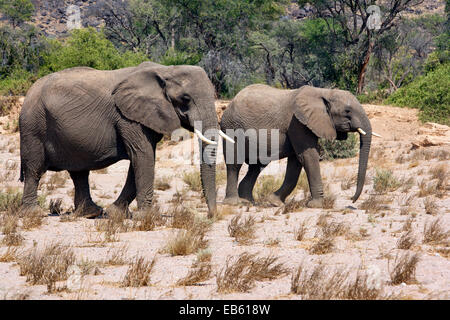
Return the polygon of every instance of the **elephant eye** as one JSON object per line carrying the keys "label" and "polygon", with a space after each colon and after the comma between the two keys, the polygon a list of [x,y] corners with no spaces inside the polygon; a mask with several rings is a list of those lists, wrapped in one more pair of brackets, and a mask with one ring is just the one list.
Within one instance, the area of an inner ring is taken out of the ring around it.
{"label": "elephant eye", "polygon": [[183,94],[182,98],[181,96],[182,101],[186,103],[191,101],[191,97],[187,94]]}

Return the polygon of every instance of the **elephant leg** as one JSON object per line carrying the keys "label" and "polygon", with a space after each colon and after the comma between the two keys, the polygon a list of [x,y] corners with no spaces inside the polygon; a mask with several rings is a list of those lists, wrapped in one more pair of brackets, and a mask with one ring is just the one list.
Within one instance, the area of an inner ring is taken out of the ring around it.
{"label": "elephant leg", "polygon": [[228,164],[226,165],[227,169],[227,176],[226,195],[224,200],[223,201],[224,204],[238,204],[239,202],[238,191],[238,182],[239,172],[242,166],[242,164]]}
{"label": "elephant leg", "polygon": [[130,164],[126,181],[124,186],[119,196],[115,202],[112,205],[119,210],[123,212],[127,211],[129,205],[136,197],[136,188],[134,170],[131,164],[130,162]]}
{"label": "elephant leg", "polygon": [[22,210],[26,210],[38,207],[38,201],[37,192],[39,184],[40,179],[43,173],[39,171],[37,172],[31,171],[33,170],[26,169],[24,175],[24,190],[22,200]]}
{"label": "elephant leg", "polygon": [[44,147],[40,140],[32,136],[21,136],[21,176],[24,180],[24,190],[22,200],[22,209],[26,210],[38,207],[38,201],[37,192],[40,179],[46,170],[45,163],[45,154]]}
{"label": "elephant leg", "polygon": [[269,199],[272,204],[277,205],[284,203],[286,198],[290,195],[296,186],[298,181],[299,176],[302,169],[302,166],[295,155],[290,155],[288,159],[285,177],[283,183],[280,188],[271,195]]}
{"label": "elephant leg", "polygon": [[75,210],[79,210],[81,215],[87,218],[93,218],[98,216],[103,213],[103,209],[95,204],[92,199],[90,194],[89,181],[88,179],[89,175],[89,171],[83,171],[77,172],[73,171],[69,171],[70,176],[73,181],[75,189],[74,202]]}
{"label": "elephant leg", "polygon": [[321,177],[319,161],[319,151],[315,148],[308,148],[302,155],[303,161],[311,192],[312,200],[308,202],[307,207],[320,208],[323,206],[323,197],[324,197],[322,180]]}
{"label": "elephant leg", "polygon": [[[119,198],[122,201],[126,202],[135,196],[137,202],[138,210],[142,210],[151,206],[153,199],[154,178],[155,156],[155,151],[157,143],[161,140],[162,135],[148,129],[137,123],[123,119],[118,124],[118,129],[123,139],[128,156],[130,160],[132,173],[128,175],[124,190]],[[133,176],[134,178],[134,189],[132,184]]]}
{"label": "elephant leg", "polygon": [[266,167],[260,164],[250,164],[249,167],[248,171],[246,175],[242,181],[240,182],[238,190],[239,197],[247,200],[253,203],[254,201],[253,194],[252,194],[254,186],[258,177],[261,172],[261,171]]}
{"label": "elephant leg", "polygon": [[138,209],[141,210],[151,206],[153,199],[154,169],[155,163],[154,150],[149,150],[146,152],[141,152],[137,153],[135,157],[132,161],[135,179],[136,189],[136,198]]}
{"label": "elephant leg", "polygon": [[323,188],[320,170],[319,158],[319,148],[317,136],[304,126],[297,121],[293,122],[288,130],[288,135],[296,155],[300,163],[305,169],[310,189],[312,200],[308,202],[307,206],[318,208],[323,206]]}

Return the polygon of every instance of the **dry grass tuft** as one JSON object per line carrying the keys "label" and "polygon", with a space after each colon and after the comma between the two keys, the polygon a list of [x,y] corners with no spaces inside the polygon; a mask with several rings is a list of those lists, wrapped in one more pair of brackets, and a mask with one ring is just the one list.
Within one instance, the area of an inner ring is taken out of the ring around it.
{"label": "dry grass tuft", "polygon": [[379,169],[377,169],[376,172],[375,176],[373,179],[374,184],[372,185],[376,193],[383,194],[388,192],[392,192],[398,189],[401,185],[402,184],[399,179],[396,178],[391,170]]}
{"label": "dry grass tuft", "polygon": [[349,232],[350,228],[346,223],[342,222],[329,221],[327,220],[322,226],[320,231],[322,235],[322,236],[331,237],[343,236],[347,234]]}
{"label": "dry grass tuft", "polygon": [[429,170],[429,174],[431,174],[431,178],[434,179],[440,179],[445,180],[448,174],[447,165],[445,164],[439,164],[433,167]]}
{"label": "dry grass tuft", "polygon": [[174,236],[170,237],[164,250],[166,252],[173,256],[180,255],[188,255],[196,252],[200,249],[205,249],[209,241],[205,238],[206,234],[210,227],[210,222],[206,220],[199,217],[195,217],[192,223],[186,226],[186,229],[182,229],[177,232]]}
{"label": "dry grass tuft", "polygon": [[[197,260],[193,263],[192,268],[187,275],[183,278],[177,281],[176,285],[183,286],[190,286],[199,284],[199,283],[207,280],[211,277],[212,271],[212,266],[210,262],[211,258],[210,251],[209,255],[197,254]],[[203,252],[207,252],[204,249]]]}
{"label": "dry grass tuft", "polygon": [[126,232],[128,229],[127,225],[125,222],[126,216],[126,212],[112,207],[108,209],[108,218],[104,219],[99,219],[95,221],[95,227],[98,232],[104,232],[104,242],[114,242],[118,241],[118,237],[117,233],[122,232]]}
{"label": "dry grass tuft", "polygon": [[185,172],[183,175],[183,182],[187,184],[188,186],[192,191],[199,192],[202,190],[202,186],[201,179],[199,171],[194,171],[190,172]]}
{"label": "dry grass tuft", "polygon": [[127,257],[128,247],[125,245],[123,245],[117,248],[112,248],[108,249],[107,256],[108,257],[103,264],[108,265],[114,266],[125,265],[127,262]]}
{"label": "dry grass tuft", "polygon": [[289,271],[281,263],[277,263],[278,258],[270,255],[270,256],[260,258],[255,254],[245,252],[234,258],[229,256],[226,260],[225,266],[216,276],[217,290],[219,293],[240,292],[247,292],[254,286],[256,281],[272,280],[284,275],[288,274]]}
{"label": "dry grass tuft", "polygon": [[328,212],[325,212],[321,213],[317,220],[316,225],[316,226],[321,227],[325,226],[327,223],[329,218],[331,218],[331,214]]}
{"label": "dry grass tuft", "polygon": [[356,184],[357,178],[357,176],[355,175],[347,175],[349,176],[345,176],[341,182],[341,189],[344,190],[349,190],[352,186]]}
{"label": "dry grass tuft", "polygon": [[292,212],[299,212],[303,210],[306,206],[307,199],[300,200],[300,201],[293,199],[289,201],[281,208],[281,213],[284,214],[286,214]]}
{"label": "dry grass tuft", "polygon": [[[415,274],[416,268],[418,263],[420,259],[418,253],[406,252],[402,254],[397,254],[397,255],[394,261],[394,265],[393,269],[389,271],[392,285],[398,285],[402,283],[408,283],[406,284],[416,283]],[[390,262],[390,260],[387,261]]]}
{"label": "dry grass tuft", "polygon": [[62,199],[60,198],[53,200],[50,200],[49,206],[49,210],[51,215],[61,215],[63,212],[62,203]]}
{"label": "dry grass tuft", "polygon": [[170,189],[171,187],[170,182],[170,178],[165,176],[165,177],[155,179],[155,189],[158,190],[164,191]]}
{"label": "dry grass tuft", "polygon": [[1,217],[1,226],[2,226],[1,230],[4,236],[1,242],[7,246],[18,246],[22,244],[24,238],[17,229],[18,229],[18,224],[19,216],[16,214],[3,214]]}
{"label": "dry grass tuft", "polygon": [[424,203],[425,213],[428,214],[433,215],[437,215],[439,210],[438,211],[438,207],[436,203],[433,199],[432,197],[427,197],[426,199],[425,197]]}
{"label": "dry grass tuft", "polygon": [[383,202],[383,198],[382,198],[379,196],[373,195],[361,203],[360,208],[360,209],[365,210],[369,213],[374,213],[379,211],[383,209],[384,207]]}
{"label": "dry grass tuft", "polygon": [[326,194],[323,199],[323,208],[326,209],[330,209],[334,208],[335,203],[336,199],[336,195],[332,194]]}
{"label": "dry grass tuft", "polygon": [[134,214],[132,220],[133,225],[132,226],[133,230],[138,231],[151,231],[155,229],[155,227],[164,225],[165,221],[160,210],[160,206],[154,205],[152,207],[145,209],[147,210],[142,210]]}
{"label": "dry grass tuft", "polygon": [[441,218],[437,218],[430,222],[425,223],[424,228],[423,243],[428,244],[437,244],[442,243],[447,240],[450,236],[450,231],[446,231],[442,226],[442,222]]}
{"label": "dry grass tuft", "polygon": [[291,283],[291,292],[295,294],[300,294],[302,299],[313,300],[350,299],[351,300],[376,300],[390,298],[385,295],[383,286],[372,283],[367,273],[363,272],[361,266],[358,270],[356,277],[352,278],[350,272],[342,268],[335,268],[327,267],[320,262],[313,267],[308,269],[305,262],[302,262],[295,273],[292,274]]}
{"label": "dry grass tuft", "polygon": [[343,222],[339,223],[332,221],[327,220],[329,219],[324,219],[324,221],[320,223],[320,229],[316,231],[316,236],[319,236],[319,240],[310,248],[310,253],[315,254],[325,254],[329,253],[334,249],[335,245],[335,237],[340,236],[348,235],[350,229],[348,225]]}
{"label": "dry grass tuft", "polygon": [[321,236],[317,242],[310,248],[309,252],[312,254],[326,254],[332,252],[335,246],[334,241],[335,243],[335,238],[333,237]]}
{"label": "dry grass tuft", "polygon": [[152,271],[156,261],[156,257],[149,261],[142,257],[135,257],[134,261],[130,265],[122,281],[122,287],[133,287],[150,286],[150,275]]}
{"label": "dry grass tuft", "polygon": [[181,205],[175,207],[173,213],[171,221],[171,227],[173,228],[184,229],[188,229],[194,223],[195,219],[195,215],[193,211]]}
{"label": "dry grass tuft", "polygon": [[223,218],[229,215],[235,214],[236,212],[234,207],[232,206],[224,205],[220,205],[222,206],[218,206],[217,212],[214,218],[217,221],[222,220]]}
{"label": "dry grass tuft", "polygon": [[7,250],[2,254],[0,256],[0,262],[5,262],[3,263],[11,262],[15,261],[18,255],[18,251],[17,247],[8,246]]}
{"label": "dry grass tuft", "polygon": [[403,225],[402,230],[403,231],[407,232],[412,230],[412,224],[414,221],[414,217],[412,216],[408,216],[408,217],[405,221]]}
{"label": "dry grass tuft", "polygon": [[309,191],[309,185],[308,180],[306,174],[304,170],[302,170],[302,171],[299,178],[297,182],[296,189],[298,190],[302,190],[305,196],[305,199]]}
{"label": "dry grass tuft", "polygon": [[281,186],[282,182],[282,180],[280,177],[276,177],[271,175],[262,175],[258,180],[254,188],[254,190],[255,200],[262,203],[268,202],[268,197]]}
{"label": "dry grass tuft", "polygon": [[308,221],[307,220],[303,220],[300,224],[299,227],[294,230],[294,234],[295,238],[297,241],[301,241],[304,239],[307,232],[307,225]]}
{"label": "dry grass tuft", "polygon": [[408,250],[412,248],[412,247],[416,242],[416,238],[415,238],[413,233],[411,229],[410,231],[405,232],[399,239],[397,242],[397,248],[400,249]]}
{"label": "dry grass tuft", "polygon": [[438,197],[438,198],[442,198],[446,193],[447,185],[447,178],[446,176],[442,176],[436,181],[429,182],[427,183],[424,178],[421,181],[418,185],[419,189],[419,191],[417,195],[419,197],[425,197],[430,195],[434,195]]}
{"label": "dry grass tuft", "polygon": [[18,264],[20,268],[20,276],[26,276],[27,280],[25,280],[33,285],[38,284],[46,284],[48,292],[54,292],[56,289],[56,281],[67,280],[67,269],[75,263],[75,255],[72,249],[58,244],[50,244],[42,250],[38,250],[34,248],[30,251],[21,255],[18,260]]}
{"label": "dry grass tuft", "polygon": [[23,216],[22,221],[22,225],[24,229],[29,230],[31,229],[40,227],[42,225],[44,216],[42,211],[39,207],[39,209],[32,209],[22,210],[21,215]]}
{"label": "dry grass tuft", "polygon": [[197,252],[197,263],[201,263],[210,262],[212,258],[212,252],[208,249],[202,249]]}
{"label": "dry grass tuft", "polygon": [[20,192],[15,192],[11,189],[9,189],[5,191],[7,192],[0,192],[0,212],[4,212],[9,215],[16,214],[20,211],[21,204],[22,200],[22,193]]}
{"label": "dry grass tuft", "polygon": [[256,220],[253,216],[247,216],[247,218],[243,218],[241,214],[232,218],[228,226],[228,232],[230,236],[235,238],[236,241],[242,244],[246,244],[250,242],[255,236]]}

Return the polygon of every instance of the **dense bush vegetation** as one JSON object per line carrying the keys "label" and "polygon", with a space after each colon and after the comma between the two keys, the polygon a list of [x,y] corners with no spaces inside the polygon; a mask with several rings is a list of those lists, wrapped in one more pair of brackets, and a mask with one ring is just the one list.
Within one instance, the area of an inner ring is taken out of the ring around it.
{"label": "dense bush vegetation", "polygon": [[321,158],[325,160],[341,159],[354,157],[357,153],[358,149],[357,147],[359,144],[359,139],[356,134],[350,133],[346,140],[335,140],[331,141],[323,139],[319,139],[319,143],[321,150]]}
{"label": "dense bush vegetation", "polygon": [[393,93],[385,102],[400,106],[406,106],[420,108],[420,119],[423,121],[432,121],[450,125],[450,63],[447,63],[439,66],[434,70],[429,72],[425,75],[419,77],[409,84]]}

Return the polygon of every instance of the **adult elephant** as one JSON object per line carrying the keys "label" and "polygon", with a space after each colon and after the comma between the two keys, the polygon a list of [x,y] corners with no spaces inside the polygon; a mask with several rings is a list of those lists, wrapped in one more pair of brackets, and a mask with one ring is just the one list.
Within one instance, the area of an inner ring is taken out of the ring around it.
{"label": "adult elephant", "polygon": [[[224,203],[237,204],[241,198],[253,202],[252,191],[260,171],[272,160],[288,157],[286,173],[282,186],[270,196],[270,202],[275,205],[281,205],[296,186],[301,170],[305,168],[312,198],[307,205],[311,207],[323,207],[323,187],[320,175],[318,138],[346,140],[349,132],[360,132],[360,154],[356,193],[352,198],[353,202],[357,200],[363,189],[372,135],[371,125],[364,110],[354,95],[347,91],[332,89],[324,89],[306,86],[293,90],[282,90],[263,85],[251,85],[240,91],[221,117],[221,129],[229,135],[234,134],[237,142],[234,146],[224,143],[224,153],[227,165],[227,185]],[[237,187],[239,171],[244,161],[249,165],[248,173]],[[263,162],[261,155],[261,146],[266,147],[267,157]],[[278,130],[278,140],[275,134],[272,130]],[[271,144],[274,135],[275,147]]]}
{"label": "adult elephant", "polygon": [[[83,205],[83,212],[89,217],[99,216],[103,210],[91,200],[88,179],[89,171],[104,168],[120,160],[130,159],[128,174],[123,190],[113,206],[124,210],[135,198],[139,211],[152,204],[156,145],[165,134],[170,135],[174,129],[182,127],[195,132],[202,139],[201,150],[206,151],[211,147],[208,160],[200,163],[202,187],[211,217],[216,210],[215,169],[215,153],[218,125],[214,102],[216,93],[203,68],[191,66],[164,66],[150,62],[145,62],[138,66],[110,71],[101,71],[85,67],[72,68],[51,74],[37,81],[28,92],[19,117],[21,158],[21,181],[25,181],[22,208],[37,206],[37,190],[40,177],[48,170],[57,171],[68,170],[75,186],[74,204],[76,209]],[[202,129],[194,128],[195,121],[201,122]],[[205,137],[205,131],[210,133],[210,139]]]}

